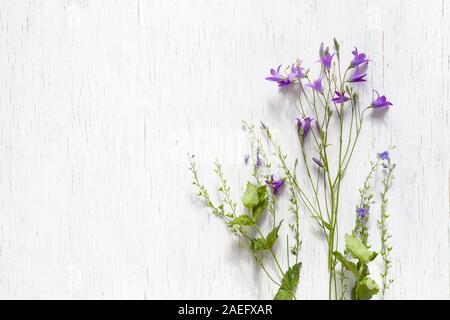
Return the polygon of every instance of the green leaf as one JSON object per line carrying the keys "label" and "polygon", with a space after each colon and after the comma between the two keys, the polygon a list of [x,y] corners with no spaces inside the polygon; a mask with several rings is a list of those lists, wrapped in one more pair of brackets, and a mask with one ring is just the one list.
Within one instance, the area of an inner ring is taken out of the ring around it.
{"label": "green leaf", "polygon": [[265,238],[260,237],[262,238],[253,239],[251,243],[251,246],[254,251],[268,250],[272,248],[278,238],[278,232],[281,225],[282,221],[280,221],[279,225],[272,230]]}
{"label": "green leaf", "polygon": [[282,220],[277,227],[276,227],[267,235],[266,240],[266,244],[268,249],[271,249],[275,243],[278,238],[278,232],[282,222],[284,221]]}
{"label": "green leaf", "polygon": [[264,198],[267,198],[268,193],[267,190],[267,185],[264,184],[264,185],[259,186],[257,190],[258,196],[260,200]]}
{"label": "green leaf", "polygon": [[250,226],[255,225],[255,223],[253,219],[250,216],[246,215],[242,215],[237,217],[228,223],[230,224],[228,225],[232,225]]}
{"label": "green leaf", "polygon": [[363,264],[362,263],[358,261],[357,266],[358,272],[358,276],[356,276],[360,279],[362,279],[368,276],[369,274],[369,269],[367,265]]}
{"label": "green leaf", "polygon": [[372,296],[377,294],[379,290],[378,286],[374,280],[368,277],[366,277],[357,283],[356,291],[358,300],[369,300],[373,297]]}
{"label": "green leaf", "polygon": [[292,291],[283,289],[280,287],[276,294],[274,298],[274,300],[294,300],[294,296]]}
{"label": "green leaf", "polygon": [[253,211],[252,212],[255,222],[267,207],[268,205],[268,195],[267,186],[263,185],[259,187],[257,189],[258,198],[258,202],[257,205],[253,207]]}
{"label": "green leaf", "polygon": [[259,204],[253,208],[253,210],[252,214],[255,220],[259,220],[258,219],[267,207],[268,205],[268,200],[266,199],[261,202],[257,203]]}
{"label": "green leaf", "polygon": [[334,255],[339,261],[342,265],[344,267],[348,270],[352,272],[355,276],[358,276],[358,272],[357,267],[354,262],[349,261],[339,252],[336,251],[332,253],[334,254]]}
{"label": "green leaf", "polygon": [[244,195],[243,195],[241,200],[245,207],[249,208],[253,208],[254,207],[259,203],[258,188],[254,185],[248,181],[247,186]]}
{"label": "green leaf", "polygon": [[265,239],[261,238],[259,238],[251,240],[251,247],[255,252],[267,249],[266,247],[266,243]]}
{"label": "green leaf", "polygon": [[295,297],[295,291],[297,286],[299,282],[301,263],[297,263],[289,269],[284,275],[279,289],[274,298],[276,300],[293,300]]}
{"label": "green leaf", "polygon": [[355,236],[349,234],[345,234],[345,242],[346,248],[351,254],[354,258],[359,260],[362,264],[366,264],[373,260],[374,260],[377,255],[377,253],[372,251],[369,251],[367,247],[363,244],[362,240]]}

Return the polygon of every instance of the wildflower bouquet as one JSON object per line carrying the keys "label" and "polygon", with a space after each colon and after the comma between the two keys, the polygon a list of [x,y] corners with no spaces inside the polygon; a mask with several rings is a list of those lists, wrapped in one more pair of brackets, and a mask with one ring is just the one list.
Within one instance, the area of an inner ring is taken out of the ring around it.
{"label": "wildflower bouquet", "polygon": [[[220,164],[216,162],[216,172],[220,182],[219,190],[223,197],[222,204],[214,205],[205,187],[200,182],[192,156],[190,169],[194,178],[193,184],[198,188],[198,194],[243,242],[255,258],[259,266],[278,287],[275,299],[294,299],[300,276],[299,254],[301,243],[299,228],[299,210],[306,212],[320,229],[327,246],[329,299],[343,299],[350,297],[355,300],[370,299],[380,292],[382,298],[392,282],[388,274],[391,265],[389,255],[392,248],[388,243],[390,236],[387,226],[387,194],[393,182],[395,165],[391,162],[390,152],[393,148],[377,154],[361,189],[355,212],[355,224],[353,230],[344,236],[345,248],[339,249],[339,218],[342,213],[340,207],[342,185],[360,136],[366,113],[371,110],[377,112],[392,106],[385,96],[374,90],[374,99],[364,107],[359,100],[358,91],[360,85],[366,82],[367,69],[371,61],[356,48],[352,51],[353,59],[343,67],[339,43],[334,39],[334,53],[322,44],[319,51],[320,74],[312,79],[310,70],[305,69],[299,61],[283,69],[281,65],[276,69],[272,69],[266,80],[276,82],[281,90],[293,90],[297,98],[296,107],[299,115],[296,119],[297,134],[300,147],[300,164],[297,158],[290,167],[287,157],[275,140],[269,127],[262,122],[261,130],[273,153],[283,174],[282,178],[276,179],[272,171],[273,167],[261,139],[254,127],[244,122],[245,127],[249,132],[252,143],[253,175],[247,185],[241,201],[245,211],[238,215],[238,204],[230,198],[230,189],[224,176]],[[283,268],[274,248],[284,220],[278,219],[276,201],[284,185],[288,187],[290,194],[289,217],[287,223],[289,227],[285,238],[287,267]],[[368,241],[370,212],[375,203],[373,179],[378,171],[384,171],[383,187],[380,193],[380,217],[377,222],[380,232],[380,253],[371,251]],[[370,274],[369,266],[379,255],[382,259],[383,269],[381,275],[381,289]],[[268,259],[274,260],[278,275],[271,274],[264,263]],[[267,215],[271,217],[270,230],[265,234],[261,227]],[[296,170],[301,166],[306,183],[301,183]],[[346,293],[349,282],[352,287],[351,293]]]}

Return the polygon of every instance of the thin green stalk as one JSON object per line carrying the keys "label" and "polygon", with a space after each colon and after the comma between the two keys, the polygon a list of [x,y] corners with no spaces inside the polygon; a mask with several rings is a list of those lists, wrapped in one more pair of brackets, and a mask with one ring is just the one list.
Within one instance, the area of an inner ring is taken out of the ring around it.
{"label": "thin green stalk", "polygon": [[[235,203],[230,199],[228,186],[220,165],[216,160],[216,165],[215,172],[219,177],[221,184],[220,191],[224,196],[224,203],[228,203],[231,209],[231,213],[226,213],[223,205],[217,206],[213,203],[205,186],[201,183],[199,178],[196,164],[194,161],[193,156],[189,155],[189,170],[192,174],[193,180],[192,184],[196,187],[198,191],[197,195],[204,201],[207,206],[211,208],[214,215],[223,219],[228,224],[236,217],[235,210]],[[246,243],[249,248],[251,247],[252,238],[247,235],[242,226],[237,226],[232,228],[232,231],[236,233],[240,239]],[[261,259],[255,254],[253,256],[258,264],[263,270],[271,281],[280,287],[280,285],[266,269]],[[283,272],[276,256],[271,248],[270,251],[276,262],[281,279],[283,276]],[[265,240],[258,226],[257,230]]]}
{"label": "thin green stalk", "polygon": [[381,295],[382,299],[384,299],[385,293],[390,286],[393,282],[393,279],[389,279],[388,276],[389,269],[391,268],[392,264],[390,260],[390,253],[392,250],[392,246],[387,242],[391,236],[387,228],[387,222],[389,215],[387,211],[387,207],[388,201],[387,195],[390,189],[395,178],[393,174],[395,168],[395,164],[391,163],[390,158],[385,165],[387,173],[383,179],[383,189],[381,193],[381,216],[378,222],[378,226],[380,230],[381,243],[381,247],[380,254],[382,258],[383,262],[383,269],[381,273],[382,282]]}

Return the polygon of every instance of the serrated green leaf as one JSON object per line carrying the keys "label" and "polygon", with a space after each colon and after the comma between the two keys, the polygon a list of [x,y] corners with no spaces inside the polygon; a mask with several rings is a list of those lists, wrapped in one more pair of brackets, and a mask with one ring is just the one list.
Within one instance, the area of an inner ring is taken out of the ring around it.
{"label": "serrated green leaf", "polygon": [[358,276],[358,272],[357,267],[354,262],[349,261],[339,252],[336,251],[332,253],[334,254],[334,255],[342,265],[345,268],[350,271],[356,276]]}
{"label": "serrated green leaf", "polygon": [[359,261],[358,260],[357,266],[358,272],[358,276],[356,276],[360,279],[362,279],[368,276],[369,274],[369,267],[365,264],[363,264]]}
{"label": "serrated green leaf", "polygon": [[282,289],[281,287],[277,292],[274,298],[274,300],[294,300],[294,296],[292,292],[292,291]]}
{"label": "serrated green leaf", "polygon": [[254,220],[249,216],[247,215],[242,215],[237,217],[228,223],[230,224],[228,225],[236,225],[247,226],[251,226],[255,224]]}
{"label": "serrated green leaf", "polygon": [[245,207],[250,208],[252,208],[256,206],[259,202],[258,190],[257,186],[256,186],[249,182],[248,181],[246,189],[243,196],[241,200]]}
{"label": "serrated green leaf", "polygon": [[268,194],[267,187],[268,186],[264,185],[257,188],[258,200],[258,201],[257,205],[253,207],[252,214],[255,221],[257,221],[260,216],[268,206]]}
{"label": "serrated green leaf", "polygon": [[274,298],[276,300],[293,300],[295,297],[295,291],[297,286],[299,282],[301,263],[297,263],[289,269],[284,275],[279,289]]}
{"label": "serrated green leaf", "polygon": [[266,240],[266,244],[268,249],[271,249],[275,243],[278,238],[278,232],[281,225],[282,221],[280,221],[279,225],[276,227],[267,235]]}
{"label": "serrated green leaf", "polygon": [[359,260],[362,264],[366,264],[373,260],[374,260],[377,255],[377,253],[372,251],[369,251],[367,247],[363,244],[362,240],[355,236],[354,235],[346,234],[345,236],[345,240],[346,250],[351,253],[351,254],[354,258]]}
{"label": "serrated green leaf", "polygon": [[356,292],[358,300],[369,300],[371,299],[373,295],[377,294],[379,290],[378,286],[374,280],[368,277],[366,277],[357,283]]}
{"label": "serrated green leaf", "polygon": [[267,185],[264,184],[264,185],[259,186],[257,190],[257,191],[259,198],[259,199],[266,198],[268,193],[267,190]]}
{"label": "serrated green leaf", "polygon": [[251,246],[252,250],[256,252],[258,251],[265,250],[266,248],[266,243],[265,239],[261,238],[256,238],[258,239],[253,239],[251,242]]}
{"label": "serrated green leaf", "polygon": [[268,250],[272,248],[278,238],[278,232],[281,225],[282,221],[280,221],[279,225],[272,230],[265,238],[260,237],[262,238],[253,239],[251,242],[251,246],[254,251]]}

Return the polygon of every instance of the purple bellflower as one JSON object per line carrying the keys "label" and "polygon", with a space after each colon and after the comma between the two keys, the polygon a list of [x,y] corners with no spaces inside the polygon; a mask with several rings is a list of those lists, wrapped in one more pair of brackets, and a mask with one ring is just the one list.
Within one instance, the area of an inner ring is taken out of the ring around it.
{"label": "purple bellflower", "polygon": [[321,168],[323,168],[323,163],[319,160],[317,158],[313,157],[312,159],[315,163],[317,165]]}
{"label": "purple bellflower", "polygon": [[279,195],[280,190],[284,184],[284,180],[283,179],[275,180],[273,176],[272,174],[270,180],[265,180],[265,181],[268,186],[272,186],[274,194],[275,196]]}
{"label": "purple bellflower", "polygon": [[306,84],[306,86],[312,88],[312,89],[317,91],[318,92],[323,92],[322,79],[321,77],[311,83]]}
{"label": "purple bellflower", "polygon": [[335,103],[343,103],[349,100],[350,100],[350,98],[345,96],[345,92],[339,93],[341,92],[335,91],[336,96],[332,98],[332,101]]}
{"label": "purple bellflower", "polygon": [[287,75],[288,80],[292,82],[296,80],[301,80],[299,79],[305,78],[305,69],[301,67],[298,65],[292,64],[291,69],[291,73]]}
{"label": "purple bellflower", "polygon": [[356,67],[364,63],[368,63],[370,60],[365,57],[367,56],[363,53],[359,53],[357,48],[355,46],[355,50],[351,52],[354,56],[350,66],[352,67]]}
{"label": "purple bellflower", "polygon": [[320,59],[318,62],[322,62],[321,63],[325,69],[330,69],[331,67],[332,60],[335,54],[334,52],[332,55],[329,52],[329,48],[327,47],[324,51],[324,44],[322,43],[319,51]]}
{"label": "purple bellflower", "polygon": [[362,219],[363,218],[367,217],[369,215],[369,211],[368,209],[364,207],[361,207],[356,209],[356,213],[358,214],[358,217]]}
{"label": "purple bellflower", "polygon": [[383,151],[385,152],[378,153],[377,155],[379,159],[384,160],[390,160],[389,153],[388,151]]}
{"label": "purple bellflower", "polygon": [[315,121],[316,127],[319,134],[322,134],[322,130],[318,121]]}
{"label": "purple bellflower", "polygon": [[259,153],[257,153],[256,157],[256,161],[255,165],[257,169],[258,168],[261,167],[262,163],[262,162],[259,156]]}
{"label": "purple bellflower", "polygon": [[386,100],[388,99],[383,95],[384,96],[380,96],[378,92],[374,90],[377,95],[377,98],[372,102],[371,106],[376,109],[377,108],[379,108],[391,106],[394,105],[390,102]]}
{"label": "purple bellflower", "polygon": [[303,119],[298,117],[295,119],[297,120],[297,124],[298,130],[303,138],[305,138],[307,135],[310,129],[313,118],[310,117],[304,118]]}
{"label": "purple bellflower", "polygon": [[277,82],[280,88],[289,86],[291,84],[291,80],[280,74],[280,71],[281,65],[276,69],[278,70],[271,69],[270,71],[271,75],[272,76],[264,78],[267,80]]}
{"label": "purple bellflower", "polygon": [[367,76],[367,75],[365,72],[365,67],[367,67],[368,63],[367,61],[365,64],[357,66],[354,73],[350,79],[349,82],[355,82],[353,83],[362,82],[366,82],[367,80],[363,78]]}

